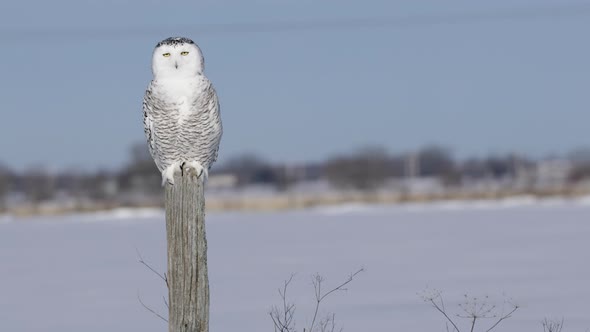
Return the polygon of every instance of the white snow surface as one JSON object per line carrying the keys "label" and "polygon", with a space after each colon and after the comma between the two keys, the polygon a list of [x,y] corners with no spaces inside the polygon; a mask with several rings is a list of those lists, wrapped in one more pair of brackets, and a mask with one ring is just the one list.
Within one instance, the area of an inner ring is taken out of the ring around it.
{"label": "white snow surface", "polygon": [[[540,322],[544,317],[566,319],[565,331],[584,331],[590,327],[590,206],[588,198],[574,201],[557,200],[538,202],[527,198],[496,203],[484,202],[469,203],[451,202],[389,206],[350,205],[293,212],[261,213],[212,213],[207,216],[209,270],[211,293],[211,331],[274,331],[268,313],[272,304],[279,304],[277,289],[291,273],[297,273],[288,296],[297,304],[296,320],[299,332],[310,322],[314,302],[310,276],[317,271],[326,277],[326,289],[345,279],[348,274],[361,267],[367,268],[348,286],[348,291],[334,294],[325,301],[322,313],[333,312],[344,331],[444,331],[444,319],[417,295],[426,287],[442,289],[447,310],[458,313],[463,294],[478,296],[489,295],[501,305],[504,293],[522,307],[495,331],[543,331]],[[0,331],[23,332],[37,331],[58,332],[168,331],[166,324],[142,308],[137,299],[138,293],[145,303],[162,313],[167,313],[162,297],[167,294],[164,283],[138,262],[137,251],[157,270],[165,272],[166,254],[164,214],[157,210],[118,210],[111,213],[48,218],[18,219],[4,217],[0,225]]]}

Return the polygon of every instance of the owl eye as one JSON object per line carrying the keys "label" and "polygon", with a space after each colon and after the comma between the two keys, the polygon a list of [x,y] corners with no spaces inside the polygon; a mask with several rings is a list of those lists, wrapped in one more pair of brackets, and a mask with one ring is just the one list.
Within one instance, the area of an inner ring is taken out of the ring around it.
{"label": "owl eye", "polygon": [[189,54],[189,52],[188,51],[184,51],[180,53],[182,54],[180,55],[185,56]]}
{"label": "owl eye", "polygon": [[168,53],[161,54],[165,57],[169,57],[172,55],[169,53]]}

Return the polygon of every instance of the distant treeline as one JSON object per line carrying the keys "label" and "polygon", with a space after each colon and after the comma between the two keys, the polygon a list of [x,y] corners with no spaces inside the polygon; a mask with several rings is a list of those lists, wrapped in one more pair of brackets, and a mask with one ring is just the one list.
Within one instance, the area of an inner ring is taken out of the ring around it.
{"label": "distant treeline", "polygon": [[233,174],[237,176],[239,186],[257,183],[275,185],[277,189],[285,189],[295,182],[323,179],[328,180],[334,187],[364,190],[373,190],[385,185],[390,179],[436,178],[448,186],[459,185],[466,180],[486,179],[491,180],[509,180],[525,175],[545,175],[539,173],[548,168],[547,173],[563,173],[564,181],[572,183],[590,179],[590,149],[580,149],[565,157],[554,157],[536,160],[520,154],[493,155],[480,158],[473,157],[461,160],[454,158],[451,150],[441,146],[427,146],[415,152],[396,154],[392,154],[382,147],[370,146],[345,154],[337,155],[320,162],[297,165],[268,162],[251,154],[241,156],[231,159],[216,169],[216,173]]}
{"label": "distant treeline", "polygon": [[[238,188],[253,185],[271,186],[279,190],[287,190],[296,183],[305,181],[326,180],[335,188],[369,191],[377,189],[394,179],[436,178],[447,187],[460,186],[463,182],[481,179],[494,180],[509,180],[528,175],[545,176],[540,172],[561,174],[565,183],[576,183],[590,179],[590,149],[579,150],[565,157],[535,160],[519,154],[511,154],[459,160],[453,157],[451,150],[437,146],[429,146],[412,153],[393,154],[382,148],[373,146],[332,157],[324,161],[299,164],[272,163],[251,153],[237,156],[215,166],[211,173],[211,178],[223,176],[232,178],[231,185]],[[74,172],[66,170],[53,174],[40,167],[18,172],[5,168],[0,168],[0,210],[6,209],[7,204],[26,201],[33,204],[72,197],[78,200],[103,201],[138,201],[147,197],[159,197],[161,193],[161,177],[144,145],[139,143],[131,148],[129,162],[119,170],[105,170],[92,173]],[[543,171],[543,165],[553,161],[552,166]]]}

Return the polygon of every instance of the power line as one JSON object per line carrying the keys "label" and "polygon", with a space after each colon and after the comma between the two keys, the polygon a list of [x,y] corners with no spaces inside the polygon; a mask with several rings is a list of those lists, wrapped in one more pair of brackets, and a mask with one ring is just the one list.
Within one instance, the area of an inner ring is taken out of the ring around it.
{"label": "power line", "polygon": [[584,17],[590,15],[590,3],[573,4],[537,7],[516,8],[482,12],[399,17],[346,18],[336,19],[314,19],[295,21],[258,22],[231,23],[193,24],[192,25],[131,27],[111,28],[59,28],[37,29],[6,29],[0,30],[0,36],[6,39],[61,39],[68,41],[83,37],[90,39],[122,39],[140,36],[158,35],[163,32],[176,31],[200,34],[268,33],[273,32],[310,31],[356,29],[393,28],[401,29],[442,25],[471,24],[501,21],[516,21],[542,19],[561,19],[575,17]]}
{"label": "power line", "polygon": [[185,26],[185,28],[204,33],[225,33],[266,32],[312,30],[348,29],[361,28],[404,28],[450,24],[481,23],[489,21],[542,19],[551,18],[563,18],[590,15],[590,3],[584,4],[554,6],[548,7],[522,8],[475,13],[466,13],[443,15],[434,15],[403,17],[383,17],[310,20],[282,22],[238,23]]}

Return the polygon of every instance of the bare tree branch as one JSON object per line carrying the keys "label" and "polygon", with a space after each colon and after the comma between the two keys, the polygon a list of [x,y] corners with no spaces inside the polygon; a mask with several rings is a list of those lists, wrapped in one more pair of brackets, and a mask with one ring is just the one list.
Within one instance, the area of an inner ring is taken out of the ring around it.
{"label": "bare tree branch", "polygon": [[[169,287],[167,277],[165,273],[163,275],[161,274],[153,268],[147,263],[146,263],[138,249],[136,247],[136,252],[138,256],[138,261],[148,269],[155,274],[166,283],[166,286]],[[156,312],[152,309],[145,305],[146,304],[142,301],[138,292],[137,298],[141,305],[147,310],[159,318],[165,321],[165,323],[169,321],[161,315]],[[165,305],[169,310],[169,305],[167,300],[165,296],[163,296],[163,300]]]}
{"label": "bare tree branch", "polygon": [[457,332],[460,332],[459,328],[457,326],[452,319],[448,316],[446,312],[437,305],[435,301],[434,303],[434,299],[431,299],[430,301],[434,308],[438,310],[447,320],[447,321],[451,323]]}
{"label": "bare tree branch", "polygon": [[564,318],[561,319],[561,321],[555,320],[548,320],[546,317],[542,322],[544,332],[561,332],[564,324]]}
{"label": "bare tree branch", "polygon": [[136,247],[136,251],[139,259],[138,261],[147,268],[155,274],[165,282],[167,287],[169,287],[168,282],[168,280],[166,274],[163,275],[150,266],[149,264],[145,262],[138,249]]}
{"label": "bare tree branch", "polygon": [[289,279],[284,281],[283,287],[278,289],[278,292],[282,300],[282,311],[274,305],[269,313],[271,317],[276,332],[290,332],[294,331],[294,324],[293,320],[295,311],[295,305],[291,303],[288,303],[287,296],[287,290],[295,275],[296,274],[292,274]]}
{"label": "bare tree branch", "polygon": [[[470,297],[466,294],[464,295],[465,301],[458,305],[464,313],[462,314],[456,314],[457,317],[467,319],[469,320],[470,332],[476,331],[477,322],[482,319],[497,318],[494,324],[484,332],[489,332],[499,325],[503,320],[510,318],[515,311],[520,307],[512,303],[509,300],[505,300],[501,312],[498,313],[497,306],[489,301],[489,297],[485,296],[480,298],[476,297]],[[424,300],[429,303],[439,312],[445,317],[448,331],[448,323],[452,324],[456,332],[460,332],[460,331],[456,323],[452,320],[444,307],[444,302],[441,295],[441,292],[437,290],[432,290],[427,288],[421,295]],[[507,303],[513,307],[507,314],[504,309]]]}
{"label": "bare tree branch", "polygon": [[513,305],[513,309],[507,314],[500,317],[497,322],[488,329],[485,331],[487,332],[491,331],[493,329],[504,320],[511,317],[511,316],[515,311],[519,309],[519,306],[517,305]]}
{"label": "bare tree branch", "polygon": [[316,322],[317,316],[321,302],[328,296],[333,293],[337,291],[342,291],[346,290],[345,286],[353,281],[354,277],[360,273],[365,271],[363,267],[349,276],[346,281],[322,295],[321,288],[322,283],[325,279],[318,274],[313,276],[312,282],[315,291],[316,297],[316,304],[313,318],[310,327],[309,331],[312,332]]}
{"label": "bare tree branch", "polygon": [[[362,268],[353,273],[342,283],[336,287],[325,293],[322,292],[322,285],[324,278],[318,274],[314,275],[312,281],[316,300],[316,304],[312,324],[308,331],[305,327],[302,332],[313,332],[314,330],[320,332],[341,332],[342,330],[337,331],[335,319],[335,314],[328,314],[326,317],[316,324],[317,317],[320,305],[329,295],[337,291],[346,290],[345,286],[351,282],[359,273],[365,270]],[[285,280],[283,286],[277,290],[282,301],[281,306],[273,306],[269,312],[274,328],[274,332],[295,332],[295,304],[289,303],[287,295],[288,288],[294,278],[295,274],[292,274],[289,279]]]}
{"label": "bare tree branch", "polygon": [[[319,332],[335,332],[336,330],[335,315],[333,312],[332,314],[328,314],[325,318],[318,323]],[[338,331],[342,331],[343,329],[342,328]]]}
{"label": "bare tree branch", "polygon": [[[445,307],[443,298],[442,297],[438,298],[440,299],[441,306],[443,311],[445,311]],[[445,324],[446,332],[449,332],[449,325],[448,321],[445,321]]]}
{"label": "bare tree branch", "polygon": [[[441,295],[441,291],[434,289],[430,289],[426,288],[420,296],[422,297],[424,301],[428,302],[438,311],[446,318],[446,327],[448,332],[448,323],[452,323],[451,324],[456,332],[461,332],[453,320],[449,317],[447,313],[444,305],[444,301]],[[440,301],[440,306],[436,301],[436,300]]]}
{"label": "bare tree branch", "polygon": [[138,292],[137,298],[140,303],[145,309],[153,314],[159,318],[166,322],[168,322],[168,320],[161,315],[156,312],[152,309],[150,308],[142,301],[140,296]]}

